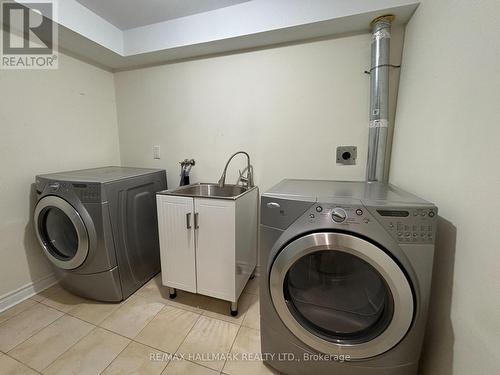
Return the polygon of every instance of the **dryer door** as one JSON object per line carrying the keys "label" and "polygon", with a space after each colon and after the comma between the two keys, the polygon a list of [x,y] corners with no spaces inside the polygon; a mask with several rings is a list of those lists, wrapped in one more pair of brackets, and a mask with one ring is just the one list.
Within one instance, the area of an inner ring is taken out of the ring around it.
{"label": "dryer door", "polygon": [[335,355],[349,355],[351,359],[365,359],[384,353],[398,344],[408,331],[413,320],[414,306],[412,289],[404,273],[396,262],[383,250],[370,242],[349,234],[327,232],[310,234],[296,239],[283,248],[275,259],[270,272],[270,290],[273,303],[282,321],[297,338],[319,352]]}
{"label": "dryer door", "polygon": [[89,239],[86,227],[80,215],[75,208],[62,198],[55,196],[46,196],[39,201],[35,209],[34,217],[35,229],[37,237],[45,253],[50,261],[59,268],[64,269],[74,269],[82,265],[87,257],[89,250]]}

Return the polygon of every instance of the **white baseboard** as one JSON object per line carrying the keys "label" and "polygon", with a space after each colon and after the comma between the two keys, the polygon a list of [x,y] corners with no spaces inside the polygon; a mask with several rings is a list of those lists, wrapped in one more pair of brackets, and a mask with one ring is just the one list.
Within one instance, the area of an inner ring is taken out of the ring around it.
{"label": "white baseboard", "polygon": [[0,312],[1,312],[25,300],[57,283],[57,281],[54,274],[50,274],[41,278],[36,281],[29,283],[13,291],[0,296]]}

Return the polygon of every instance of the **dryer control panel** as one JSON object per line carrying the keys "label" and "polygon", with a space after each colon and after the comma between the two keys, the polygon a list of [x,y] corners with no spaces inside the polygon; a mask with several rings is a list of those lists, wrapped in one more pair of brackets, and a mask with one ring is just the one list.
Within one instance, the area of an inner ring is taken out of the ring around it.
{"label": "dryer control panel", "polygon": [[436,233],[437,221],[437,208],[433,207],[423,208],[412,207],[402,208],[382,208],[371,208],[373,214],[377,215],[378,220],[384,224],[391,236],[401,243],[434,243]]}
{"label": "dryer control panel", "polygon": [[426,244],[434,244],[437,224],[437,208],[432,206],[426,207],[399,207],[395,208],[390,206],[368,207],[357,204],[330,204],[318,203],[309,210],[309,222],[314,223],[320,220],[325,223],[329,222],[335,225],[347,226],[352,225],[358,226],[373,224],[374,221],[384,226],[389,234],[399,243]]}
{"label": "dryer control panel", "polygon": [[318,203],[311,208],[309,214],[309,222],[313,223],[317,220],[321,220],[325,223],[329,223],[344,225],[358,225],[369,224],[373,220],[367,209],[359,204],[333,203]]}

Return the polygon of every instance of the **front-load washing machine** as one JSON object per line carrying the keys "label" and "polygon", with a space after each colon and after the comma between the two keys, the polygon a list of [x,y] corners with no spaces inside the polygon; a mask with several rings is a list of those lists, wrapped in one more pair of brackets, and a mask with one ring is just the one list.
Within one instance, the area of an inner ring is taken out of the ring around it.
{"label": "front-load washing machine", "polygon": [[37,176],[35,185],[37,198],[34,214],[35,231],[44,253],[51,262],[61,285],[74,293],[87,298],[103,301],[121,301],[129,296],[160,271],[159,239],[157,231],[155,193],[167,189],[166,174],[165,170],[116,167],[99,168],[42,175]]}
{"label": "front-load washing machine", "polygon": [[379,183],[296,180],[284,180],[261,196],[261,232],[260,263],[263,275],[260,286],[261,338],[263,358],[270,365],[284,374],[317,375],[416,375],[426,322],[432,271],[436,230],[437,208],[432,204],[393,186]]}

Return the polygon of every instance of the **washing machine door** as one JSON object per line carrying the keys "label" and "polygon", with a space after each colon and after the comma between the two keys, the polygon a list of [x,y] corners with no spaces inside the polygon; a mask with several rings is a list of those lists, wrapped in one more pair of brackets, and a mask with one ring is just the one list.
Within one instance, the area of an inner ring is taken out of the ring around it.
{"label": "washing machine door", "polygon": [[396,262],[382,249],[368,241],[350,234],[325,232],[311,234],[298,238],[287,245],[279,252],[272,265],[270,273],[270,289],[272,300],[276,310],[282,321],[295,336],[310,347],[322,353],[334,355],[349,355],[351,359],[363,359],[376,356],[389,350],[398,344],[408,331],[412,322],[414,313],[414,302],[412,289],[404,273]]}
{"label": "washing machine door", "polygon": [[74,207],[62,198],[55,196],[46,196],[39,201],[35,209],[34,217],[35,229],[37,237],[45,253],[50,261],[59,268],[69,270],[81,266],[87,257],[89,250],[89,239],[86,227],[80,215]]}

